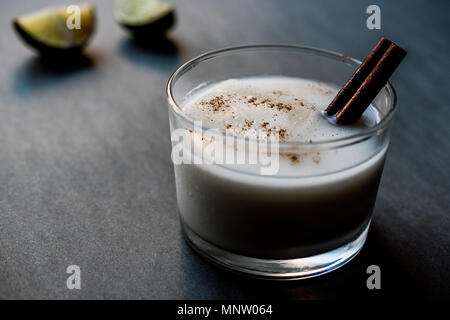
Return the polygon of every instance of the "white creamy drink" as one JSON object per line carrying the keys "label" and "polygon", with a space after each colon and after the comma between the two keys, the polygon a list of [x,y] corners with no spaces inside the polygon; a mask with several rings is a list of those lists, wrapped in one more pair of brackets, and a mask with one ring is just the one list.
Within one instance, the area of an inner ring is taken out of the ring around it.
{"label": "white creamy drink", "polygon": [[[214,128],[242,138],[247,137],[251,139],[248,144],[277,138],[280,143],[276,175],[262,175],[259,170],[262,165],[234,164],[176,164],[175,169],[178,204],[183,223],[194,233],[211,244],[231,252],[250,257],[273,259],[285,259],[306,257],[329,251],[352,241],[362,233],[368,225],[375,200],[389,139],[380,143],[376,137],[365,140],[355,137],[355,144],[348,141],[338,148],[327,148],[328,141],[356,135],[380,122],[375,108],[369,107],[357,123],[350,126],[336,126],[329,123],[319,112],[327,107],[338,91],[337,87],[306,79],[277,76],[260,76],[227,80],[201,86],[189,93],[179,105],[185,115],[191,119],[202,122],[203,127]],[[191,131],[191,141],[201,140],[200,149],[208,145],[208,139]],[[232,147],[237,153],[244,152],[242,147]],[[198,145],[193,152],[200,153]]]}

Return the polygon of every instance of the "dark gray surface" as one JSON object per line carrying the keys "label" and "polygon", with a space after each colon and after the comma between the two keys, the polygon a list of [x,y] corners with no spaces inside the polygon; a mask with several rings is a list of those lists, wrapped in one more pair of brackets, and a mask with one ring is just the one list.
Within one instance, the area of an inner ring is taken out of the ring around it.
{"label": "dark gray surface", "polygon": [[[205,299],[271,297],[298,299],[401,297],[405,296],[450,297],[450,260],[449,159],[450,151],[449,42],[448,1],[242,1],[176,0],[180,23],[166,42],[154,48],[142,47],[132,42],[128,36],[112,19],[112,0],[94,1],[98,8],[99,29],[86,54],[92,62],[63,72],[50,69],[17,39],[10,25],[10,18],[58,1],[2,1],[0,11],[0,298],[100,298]],[[250,280],[224,272],[206,263],[191,251],[183,241],[178,222],[164,87],[171,72],[184,61],[204,51],[232,45],[256,43],[294,43],[326,48],[362,59],[382,34],[409,50],[409,55],[391,79],[399,95],[399,110],[393,132],[392,142],[381,185],[368,242],[360,255],[339,271],[314,280],[290,283],[278,283]],[[382,290],[374,292],[366,289],[366,267],[371,264],[380,265],[382,272]],[[366,9],[369,4],[379,4],[382,11],[382,31],[365,28]],[[80,265],[82,272],[82,289],[70,291],[66,287],[66,267],[72,264]]]}

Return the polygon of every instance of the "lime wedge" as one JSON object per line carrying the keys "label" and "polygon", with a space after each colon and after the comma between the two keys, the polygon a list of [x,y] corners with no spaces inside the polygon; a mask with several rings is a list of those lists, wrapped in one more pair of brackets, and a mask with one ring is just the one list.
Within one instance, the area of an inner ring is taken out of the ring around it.
{"label": "lime wedge", "polygon": [[117,0],[115,7],[115,17],[117,22],[137,36],[160,37],[175,24],[175,9],[173,5],[155,0]]}
{"label": "lime wedge", "polygon": [[[95,24],[95,7],[89,4],[78,5],[80,9],[79,26],[73,25],[74,19],[73,19],[75,11],[71,11],[66,7],[55,7],[47,8],[14,19],[13,24],[17,32],[27,44],[36,49],[42,53],[64,53],[80,51],[88,42],[94,32]],[[69,29],[68,20],[72,23]]]}

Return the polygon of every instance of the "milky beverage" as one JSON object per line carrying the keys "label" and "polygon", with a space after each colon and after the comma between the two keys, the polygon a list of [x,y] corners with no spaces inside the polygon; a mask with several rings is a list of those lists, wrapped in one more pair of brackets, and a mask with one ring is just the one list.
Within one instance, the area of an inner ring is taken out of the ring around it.
{"label": "milky beverage", "polygon": [[[375,200],[388,142],[378,143],[375,137],[356,144],[347,141],[348,147],[326,148],[326,140],[335,140],[355,135],[378,123],[379,117],[374,107],[368,108],[361,119],[356,124],[349,126],[333,126],[319,112],[326,108],[339,89],[335,86],[306,79],[277,76],[260,76],[235,79],[203,85],[190,92],[181,103],[182,111],[191,119],[201,121],[203,126],[218,129],[242,138],[263,141],[275,138],[280,141],[277,173],[272,175],[260,175],[260,165],[224,164],[187,164],[175,165],[177,192],[181,217],[185,225],[203,239],[216,246],[235,253],[258,258],[285,259],[305,257],[329,251],[354,240],[368,225]],[[205,139],[192,133],[191,140],[202,139],[205,147]],[[241,152],[239,148],[234,147],[234,151]]]}

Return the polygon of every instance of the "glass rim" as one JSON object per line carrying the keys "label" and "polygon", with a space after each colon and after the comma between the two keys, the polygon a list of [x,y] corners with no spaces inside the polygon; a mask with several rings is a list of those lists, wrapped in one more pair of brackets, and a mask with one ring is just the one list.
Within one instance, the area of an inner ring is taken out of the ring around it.
{"label": "glass rim", "polygon": [[[252,51],[267,50],[280,50],[304,52],[319,55],[345,63],[350,64],[356,67],[363,62],[347,55],[333,51],[309,46],[297,45],[269,44],[257,44],[253,45],[234,46],[208,51],[189,60],[177,68],[170,77],[166,86],[166,92],[169,104],[175,114],[191,125],[199,128],[204,132],[210,130],[227,138],[234,138],[248,142],[260,143],[262,141],[257,139],[228,134],[220,129],[208,127],[203,125],[199,126],[195,124],[195,120],[186,115],[173,97],[173,86],[178,78],[200,63],[215,58],[226,55]],[[295,141],[277,142],[280,147],[317,146],[322,146],[327,144],[342,143],[346,145],[352,145],[368,138],[376,134],[380,131],[384,131],[389,124],[391,123],[397,107],[397,96],[392,84],[388,81],[384,88],[387,92],[389,108],[388,112],[375,126],[362,130],[357,133],[340,138],[309,142]]]}

